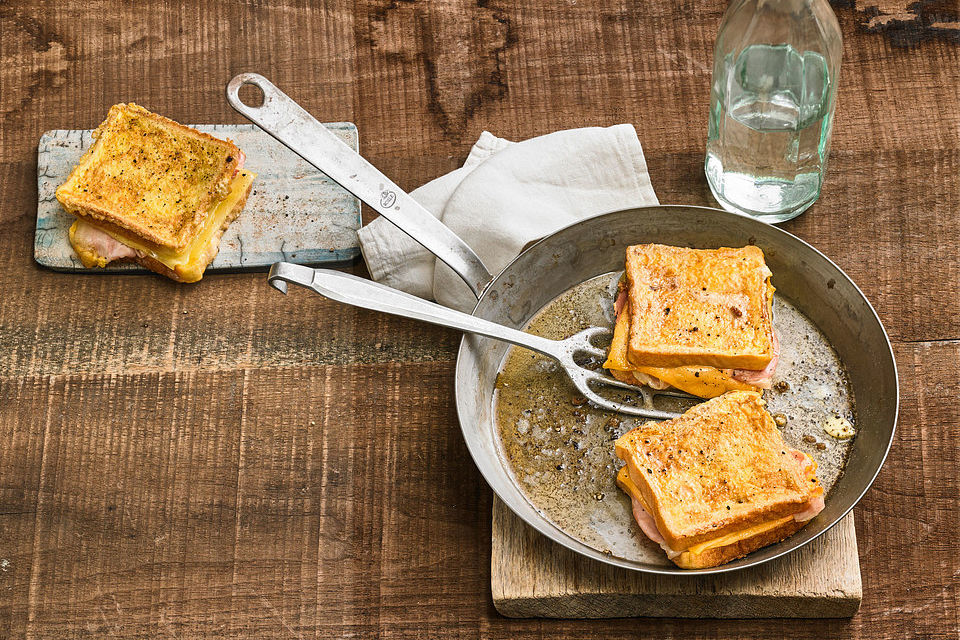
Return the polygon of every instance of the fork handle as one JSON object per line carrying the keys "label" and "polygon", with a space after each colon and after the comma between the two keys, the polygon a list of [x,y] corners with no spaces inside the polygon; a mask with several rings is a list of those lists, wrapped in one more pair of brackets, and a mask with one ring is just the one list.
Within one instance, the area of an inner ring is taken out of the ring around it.
{"label": "fork handle", "polygon": [[530,349],[556,359],[560,357],[557,342],[466,314],[357,276],[327,269],[315,269],[286,262],[278,262],[271,267],[268,278],[270,284],[285,294],[287,282],[309,288],[323,296],[339,302],[371,310],[413,319],[488,337]]}

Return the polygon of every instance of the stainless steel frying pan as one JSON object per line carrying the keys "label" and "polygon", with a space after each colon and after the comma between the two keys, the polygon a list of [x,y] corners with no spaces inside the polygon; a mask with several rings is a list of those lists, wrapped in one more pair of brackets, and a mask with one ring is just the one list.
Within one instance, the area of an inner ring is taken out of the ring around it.
{"label": "stainless steel frying pan", "polygon": [[[615,557],[580,542],[544,516],[516,484],[503,453],[494,407],[496,377],[509,345],[489,338],[465,335],[459,349],[455,379],[457,411],[465,441],[478,468],[501,500],[529,525],[556,542],[597,561],[645,572],[684,575],[732,571],[762,563],[802,547],[835,525],[864,495],[880,470],[893,439],[898,409],[898,382],[893,353],[882,324],[864,295],[845,273],[820,252],[793,235],[760,221],[719,210],[692,206],[660,206],[621,210],[585,220],[560,230],[529,247],[494,277],[470,248],[381,173],[325,130],[323,126],[262,76],[242,73],[229,83],[226,94],[232,106],[410,235],[458,273],[479,298],[472,315],[516,329],[522,329],[537,311],[564,292],[593,277],[622,270],[626,245],[656,243],[707,248],[755,244],[763,250],[779,293],[805,314],[831,342],[846,368],[856,401],[857,436],[850,450],[844,472],[827,497],[825,510],[806,527],[787,540],[720,567],[695,571],[677,569],[668,564]],[[264,94],[263,104],[255,108],[244,104],[237,93],[243,84],[257,85]]]}

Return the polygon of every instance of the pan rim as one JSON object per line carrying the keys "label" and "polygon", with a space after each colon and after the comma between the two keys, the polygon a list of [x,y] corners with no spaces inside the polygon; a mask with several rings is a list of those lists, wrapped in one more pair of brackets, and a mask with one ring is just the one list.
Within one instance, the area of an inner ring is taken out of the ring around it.
{"label": "pan rim", "polygon": [[[542,515],[534,521],[514,511],[494,487],[477,458],[478,454],[471,445],[466,431],[474,426],[464,424],[460,390],[463,377],[461,367],[471,337],[464,334],[458,350],[454,380],[458,422],[472,460],[490,488],[508,509],[541,534],[581,556],[606,564],[642,573],[666,575],[688,575],[693,576],[734,572],[758,566],[801,549],[833,528],[848,515],[870,489],[884,466],[895,438],[900,406],[899,375],[891,342],[884,326],[874,307],[854,280],[832,260],[814,246],[795,235],[761,220],[715,208],[692,205],[654,205],[642,207],[632,207],[611,211],[567,225],[538,240],[526,248],[494,276],[479,298],[471,313],[475,315],[492,286],[523,256],[538,249],[543,243],[559,233],[593,219],[628,212],[640,213],[651,210],[675,209],[688,211],[692,209],[715,215],[745,218],[809,249],[835,269],[850,284],[867,307],[883,336],[892,369],[895,393],[893,400],[892,425],[890,435],[878,464],[861,491],[828,526],[812,537],[795,546],[749,563],[733,566],[728,564],[710,568],[693,570],[667,567],[638,567],[634,562],[607,555],[573,537],[557,525]],[[521,495],[536,512],[538,507],[520,490]],[[501,466],[507,463],[501,459]]]}

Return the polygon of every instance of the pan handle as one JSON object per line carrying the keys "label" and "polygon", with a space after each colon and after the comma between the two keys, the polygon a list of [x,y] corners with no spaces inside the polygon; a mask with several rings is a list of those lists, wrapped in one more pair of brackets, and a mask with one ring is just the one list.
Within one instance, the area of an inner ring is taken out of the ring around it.
{"label": "pan handle", "polygon": [[310,289],[329,299],[354,306],[422,321],[466,332],[485,336],[527,348],[556,359],[562,358],[557,342],[482,319],[414,296],[364,278],[328,269],[317,269],[285,262],[278,262],[271,267],[267,282],[285,294],[290,282]]}
{"label": "pan handle", "polygon": [[[244,73],[234,77],[227,86],[227,99],[232,107],[368,205],[423,246],[457,273],[478,297],[492,279],[490,272],[471,248],[435,217],[359,154],[344,143],[289,97],[260,74]],[[244,85],[254,85],[263,92],[263,103],[257,107],[247,105],[239,98],[239,88]]]}

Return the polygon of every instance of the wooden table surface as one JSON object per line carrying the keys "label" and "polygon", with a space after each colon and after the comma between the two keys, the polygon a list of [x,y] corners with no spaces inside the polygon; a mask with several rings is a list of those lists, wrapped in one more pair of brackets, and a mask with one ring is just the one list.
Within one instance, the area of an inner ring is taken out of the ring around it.
{"label": "wooden table surface", "polygon": [[224,85],[237,71],[261,71],[322,120],[356,122],[365,156],[408,189],[459,166],[482,129],[516,140],[563,128],[631,122],[639,131],[655,189],[663,203],[713,204],[702,173],[712,43],[726,2],[456,2],[274,2],[157,4],[22,0],[0,8],[0,638],[281,637],[716,638],[723,637],[865,638],[956,638],[960,632],[960,435],[960,26],[955,1],[839,0],[834,4],[845,36],[844,57],[829,175],[819,204],[784,228],[815,244],[851,275],[874,304],[894,341],[902,392],[900,426],[887,465],[855,512],[865,595],[860,612],[850,621],[508,620],[493,611],[489,586],[491,493],[470,460],[456,424],[452,379],[458,334],[345,307],[302,292],[283,298],[269,288],[262,273],[214,275],[188,287],[151,276],[79,276],[45,271],[32,263],[37,139],[46,129],[95,127],[113,103],[133,100],[182,122],[242,122],[224,101]]}

